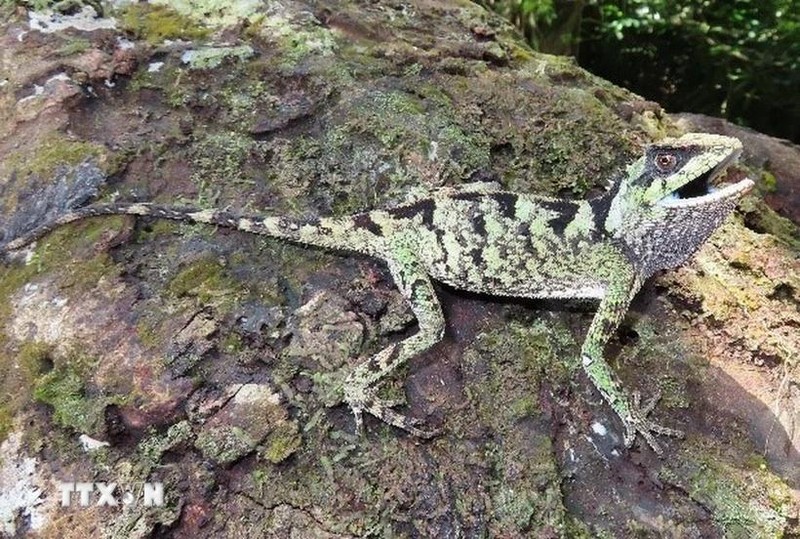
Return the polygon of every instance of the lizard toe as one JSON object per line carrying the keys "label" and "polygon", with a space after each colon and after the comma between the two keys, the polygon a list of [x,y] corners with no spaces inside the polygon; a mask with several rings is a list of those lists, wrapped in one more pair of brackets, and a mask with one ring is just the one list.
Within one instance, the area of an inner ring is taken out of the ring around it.
{"label": "lizard toe", "polygon": [[649,416],[652,412],[661,396],[659,392],[655,393],[642,407],[641,400],[641,395],[637,392],[633,394],[629,417],[624,420],[626,432],[625,437],[625,446],[632,447],[637,433],[641,436],[660,458],[663,454],[663,450],[653,434],[682,438],[684,435],[682,431],[660,425],[650,420]]}
{"label": "lizard toe", "polygon": [[385,422],[403,430],[414,436],[427,439],[437,435],[439,431],[433,429],[421,428],[420,425],[426,424],[423,420],[405,415],[394,410],[395,406],[406,404],[404,399],[385,400],[376,397],[376,388],[357,383],[345,384],[344,391],[344,400],[352,410],[355,420],[357,433],[361,435],[363,428],[363,412],[369,413]]}
{"label": "lizard toe", "polygon": [[383,401],[375,401],[368,404],[367,411],[385,422],[403,430],[414,436],[426,439],[431,438],[437,435],[439,431],[435,429],[423,428],[420,426],[426,424],[423,420],[400,413],[394,410]]}

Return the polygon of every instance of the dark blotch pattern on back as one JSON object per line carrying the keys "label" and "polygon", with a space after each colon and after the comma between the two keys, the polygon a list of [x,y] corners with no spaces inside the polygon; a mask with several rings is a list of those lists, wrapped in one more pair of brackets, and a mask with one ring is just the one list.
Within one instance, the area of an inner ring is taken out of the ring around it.
{"label": "dark blotch pattern on back", "polygon": [[356,227],[368,230],[370,232],[378,236],[383,236],[383,231],[381,227],[374,221],[369,213],[363,213],[353,216],[353,222]]}
{"label": "dark blotch pattern on back", "polygon": [[550,226],[557,235],[563,237],[565,229],[569,223],[573,221],[579,208],[579,203],[566,200],[559,200],[555,201],[547,200],[539,203],[544,209],[556,212],[558,216],[548,221]]}
{"label": "dark blotch pattern on back", "polygon": [[488,196],[496,202],[499,206],[500,214],[504,217],[510,219],[516,219],[516,204],[518,199],[518,195],[514,193],[502,192],[500,193],[494,193]]}
{"label": "dark blotch pattern on back", "polygon": [[471,220],[474,232],[482,237],[486,237],[486,222],[484,216],[481,214],[476,214]]}
{"label": "dark blotch pattern on back", "polygon": [[423,199],[412,204],[398,207],[388,210],[389,215],[395,218],[402,219],[412,219],[418,215],[422,215],[422,222],[425,226],[432,227],[433,223],[433,215],[435,208],[435,202],[431,199]]}

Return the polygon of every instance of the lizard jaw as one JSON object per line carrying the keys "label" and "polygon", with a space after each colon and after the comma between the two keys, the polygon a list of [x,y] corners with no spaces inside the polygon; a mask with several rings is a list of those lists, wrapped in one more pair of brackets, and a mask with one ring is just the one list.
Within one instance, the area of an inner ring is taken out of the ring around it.
{"label": "lizard jaw", "polygon": [[733,152],[715,167],[658,201],[658,205],[671,208],[682,208],[699,206],[730,198],[739,198],[751,190],[754,186],[754,182],[746,177],[733,184],[727,183],[716,185],[712,183],[724,176],[729,165],[737,160],[742,150],[738,150]]}
{"label": "lizard jaw", "polygon": [[739,198],[751,190],[755,185],[754,181],[749,178],[744,178],[736,183],[726,185],[720,188],[710,188],[709,192],[705,195],[688,198],[679,198],[674,195],[660,200],[657,204],[660,206],[670,208],[683,208],[694,207],[707,204],[726,199],[735,198]]}

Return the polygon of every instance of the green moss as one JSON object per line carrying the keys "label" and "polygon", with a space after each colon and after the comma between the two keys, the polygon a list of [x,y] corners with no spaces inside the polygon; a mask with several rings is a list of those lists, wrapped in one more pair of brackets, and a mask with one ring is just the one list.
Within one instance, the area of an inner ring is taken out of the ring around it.
{"label": "green moss", "polygon": [[694,455],[692,460],[682,461],[677,468],[665,470],[665,478],[673,482],[688,482],[687,492],[693,499],[707,508],[726,537],[771,538],[780,537],[786,523],[786,518],[791,506],[791,496],[786,485],[765,467],[748,470],[736,463],[730,462],[726,456],[710,454],[710,448],[694,447],[685,447],[686,454]]}
{"label": "green moss", "polygon": [[109,400],[104,398],[94,398],[86,393],[84,378],[98,361],[78,355],[73,355],[63,364],[39,378],[34,389],[34,397],[37,401],[53,406],[53,420],[60,426],[73,429],[79,432],[95,432],[100,428],[103,422],[103,411]]}
{"label": "green moss", "polygon": [[745,215],[745,222],[747,226],[757,232],[762,233],[766,232],[775,236],[796,250],[800,250],[800,228],[790,220],[781,216],[770,207],[766,203],[762,198],[754,196],[747,196],[740,203],[739,208]]}
{"label": "green moss", "polygon": [[95,246],[110,234],[122,228],[127,221],[124,216],[114,216],[107,218],[86,220],[59,228],[48,235],[37,248],[29,266],[33,268],[35,273],[58,272],[61,285],[74,293],[84,292],[95,288],[102,277],[118,273],[118,267],[106,252],[93,255],[96,251]]}
{"label": "green moss", "polygon": [[149,348],[158,345],[161,341],[161,335],[158,330],[161,326],[161,321],[147,317],[143,317],[137,321],[136,330],[137,335],[144,346]]}
{"label": "green moss", "polygon": [[[14,264],[2,264],[0,267],[0,327],[4,325],[9,319],[14,305],[10,298],[15,294],[36,274],[36,268],[29,265],[21,266]],[[6,365],[0,364],[0,368],[5,372],[14,372],[15,369],[13,365]],[[5,333],[0,332],[0,345],[5,344],[6,340]],[[5,361],[11,361],[10,355],[5,355]],[[4,380],[8,380],[11,377],[5,377]]]}
{"label": "green moss", "polygon": [[580,521],[577,516],[567,512],[564,519],[564,530],[563,537],[567,537],[571,539],[613,539],[613,537],[607,530],[593,530],[586,524]]}
{"label": "green moss", "polygon": [[[8,321],[13,311],[14,303],[11,299],[25,284],[31,282],[40,274],[49,272],[68,295],[80,295],[94,288],[102,277],[118,274],[118,267],[106,253],[93,255],[96,243],[106,234],[121,226],[124,221],[114,218],[82,221],[56,230],[40,242],[29,264],[0,265],[0,326]],[[95,406],[82,397],[81,373],[75,371],[73,367],[50,370],[54,367],[49,357],[51,346],[38,342],[25,342],[16,353],[10,351],[4,335],[0,333],[0,345],[6,347],[0,367],[6,374],[0,383],[0,405],[12,416],[28,403],[32,394],[36,399],[54,406],[54,417],[59,425],[83,429],[96,424],[101,419],[100,412],[105,401],[99,400]]]}
{"label": "green moss", "polygon": [[237,354],[241,352],[245,347],[243,342],[241,338],[238,334],[234,333],[228,333],[223,339],[221,345],[221,349],[226,352],[233,354]]}
{"label": "green moss", "polygon": [[52,346],[46,343],[35,341],[26,341],[21,345],[18,355],[18,363],[22,374],[28,385],[32,384],[38,377],[50,371],[53,367],[53,363],[50,357],[52,350]]}
{"label": "green moss", "polygon": [[170,451],[190,440],[193,434],[191,426],[188,421],[182,421],[170,426],[166,433],[162,434],[153,434],[142,441],[137,445],[138,461],[139,465],[144,468],[144,475],[147,476],[147,471],[157,466],[165,452]]}
{"label": "green moss", "polygon": [[[538,530],[546,529],[556,536],[567,537],[564,533],[566,510],[562,501],[559,472],[553,457],[552,442],[547,434],[527,431],[523,435],[517,428],[503,433],[503,442],[496,445],[488,444],[485,449],[487,463],[493,470],[491,483],[487,485],[486,493],[491,497],[492,514],[490,536],[518,536]],[[523,468],[515,461],[524,453],[527,463]]]}
{"label": "green moss", "polygon": [[35,11],[41,11],[57,7],[61,0],[2,0],[0,3],[3,7],[7,6],[12,7],[20,6]]}
{"label": "green moss", "polygon": [[[620,352],[615,370],[634,377],[650,369],[652,365],[665,365],[659,377],[649,376],[650,380],[656,382],[661,395],[659,402],[659,409],[689,408],[690,400],[686,383],[686,377],[682,369],[687,367],[686,357],[693,358],[691,351],[686,349],[684,342],[674,334],[675,329],[665,329],[662,321],[656,320],[644,313],[634,319],[633,328],[637,336],[635,343],[626,343]],[[704,363],[692,365],[692,369],[701,367]],[[634,317],[630,314],[629,319]]]}
{"label": "green moss", "polygon": [[[408,155],[421,164],[427,162],[441,174],[456,177],[468,176],[472,171],[489,166],[491,160],[489,139],[483,132],[461,123],[450,99],[438,92],[428,89],[419,94],[400,91],[387,91],[375,92],[365,97],[363,103],[353,107],[346,124],[349,130],[344,139],[352,141],[354,135],[371,135],[383,147],[376,151],[400,149],[400,156]],[[413,183],[430,183],[430,177],[414,179]],[[329,151],[330,147],[326,145],[325,150]]]}
{"label": "green moss", "polygon": [[540,502],[538,495],[535,491],[519,492],[511,488],[500,488],[493,498],[494,517],[502,522],[506,521],[510,523],[509,528],[520,530],[529,530],[536,514],[540,509]]}
{"label": "green moss", "polygon": [[205,429],[199,433],[195,441],[195,445],[205,457],[223,465],[229,464],[238,460],[255,449],[257,443],[242,427],[226,425],[218,427]]}
{"label": "green moss", "polygon": [[122,226],[125,218],[120,216],[108,218],[82,221],[59,228],[40,241],[29,263],[25,265],[0,265],[0,324],[8,320],[13,304],[9,299],[23,286],[30,281],[38,274],[52,271],[59,275],[60,283],[74,293],[80,293],[95,287],[102,276],[117,273],[116,265],[107,254],[102,253],[87,259],[75,259],[82,253],[93,253],[96,242],[104,235]]}
{"label": "green moss", "polygon": [[[438,145],[438,151],[446,161],[451,172],[454,177],[461,177],[468,176],[472,171],[489,166],[490,158],[488,139],[476,133],[467,133],[462,127],[452,123],[446,123],[436,133],[435,141]],[[433,153],[429,148],[428,155]]]}
{"label": "green moss", "polygon": [[192,147],[192,158],[194,169],[192,180],[198,186],[199,192],[200,205],[208,204],[213,205],[214,201],[218,198],[221,191],[235,184],[247,184],[251,182],[247,175],[245,167],[249,157],[255,146],[255,142],[249,137],[241,133],[230,131],[208,134]]}
{"label": "green moss", "polygon": [[179,79],[176,79],[174,84],[170,84],[164,88],[165,95],[167,104],[171,107],[179,110],[189,104],[192,98],[191,88],[189,84],[183,83]]}
{"label": "green moss", "polygon": [[223,281],[223,266],[219,261],[210,257],[208,257],[195,262],[181,270],[171,281],[168,286],[168,290],[173,294],[180,297],[195,293],[198,288],[202,286],[207,286],[213,289],[219,288],[219,284]]}
{"label": "green moss", "polygon": [[538,400],[535,395],[524,396],[514,401],[511,405],[511,414],[518,418],[528,417],[538,412],[539,408]]}
{"label": "green moss", "polygon": [[176,221],[165,219],[155,219],[146,227],[138,227],[135,231],[135,242],[138,243],[148,244],[159,237],[176,235],[182,224]]}
{"label": "green moss", "polygon": [[349,125],[356,131],[371,133],[380,141],[383,146],[392,147],[400,143],[406,144],[410,141],[421,144],[419,133],[425,129],[424,122],[429,119],[424,117],[424,108],[417,98],[404,92],[397,91],[393,92],[376,92],[369,96],[367,102],[362,106],[352,109],[361,113],[349,120]]}
{"label": "green moss", "polygon": [[252,57],[254,53],[253,48],[249,44],[236,47],[206,47],[195,50],[187,51],[183,57],[185,62],[189,65],[190,69],[212,69],[221,65],[224,60],[229,58],[243,61]]}
{"label": "green moss", "polygon": [[168,39],[181,39],[189,41],[206,37],[209,33],[208,29],[203,27],[190,18],[182,15],[170,7],[163,5],[156,5],[149,3],[130,3],[122,8],[118,16],[121,27],[126,31],[131,33],[137,39],[144,40],[153,45],[161,43]]}
{"label": "green moss", "polygon": [[232,81],[223,88],[219,95],[224,105],[226,120],[230,125],[240,125],[244,122],[248,124],[254,121],[257,114],[262,113],[264,109],[278,100],[268,83],[262,80],[251,80],[245,83],[241,79]]}
{"label": "green moss", "polygon": [[530,61],[534,59],[535,57],[531,50],[528,48],[520,45],[519,43],[513,41],[505,44],[509,47],[509,54],[512,60],[513,61],[519,63],[525,63]]}
{"label": "green moss", "polygon": [[[567,329],[536,320],[522,322],[514,320],[503,327],[481,334],[474,346],[465,353],[464,369],[481,373],[476,379],[476,383],[465,388],[470,400],[476,407],[482,423],[503,432],[513,432],[517,421],[525,416],[534,416],[540,411],[536,397],[538,385],[545,375],[555,385],[568,384],[577,362],[573,339]],[[565,356],[572,361],[564,361]]]}
{"label": "green moss", "polygon": [[292,422],[287,422],[279,425],[271,431],[262,445],[264,446],[259,450],[259,454],[271,463],[276,464],[283,461],[296,451],[300,447],[302,440],[296,423]]}
{"label": "green moss", "polygon": [[59,48],[56,54],[63,57],[75,55],[87,51],[91,46],[91,41],[81,37],[71,37]]}
{"label": "green moss", "polygon": [[50,178],[54,176],[58,167],[77,165],[93,157],[101,166],[107,163],[108,152],[104,146],[92,142],[73,140],[60,133],[52,133],[43,138],[37,146],[11,153],[5,161],[4,166],[16,171],[17,175],[25,177],[30,174],[34,174],[42,178]]}
{"label": "green moss", "polygon": [[321,56],[327,56],[332,54],[336,48],[336,43],[330,30],[319,25],[305,23],[297,24],[282,15],[274,14],[260,19],[253,27],[258,29],[261,36],[276,43],[279,50],[279,67],[290,69],[311,55]]}
{"label": "green moss", "polygon": [[261,20],[265,16],[260,12],[264,7],[263,2],[252,0],[240,0],[232,2],[228,0],[152,0],[153,4],[165,5],[186,17],[210,27],[228,27],[246,22],[252,24]]}
{"label": "green moss", "polygon": [[0,443],[2,443],[7,437],[13,426],[13,414],[9,407],[0,403]]}
{"label": "green moss", "polygon": [[207,256],[197,260],[180,270],[171,280],[166,287],[169,293],[179,298],[187,296],[195,297],[202,305],[226,305],[236,301],[237,297],[241,296],[242,291],[238,283],[227,275],[224,265],[215,257]]}
{"label": "green moss", "polygon": [[770,171],[764,170],[761,176],[761,185],[763,190],[767,193],[772,193],[776,192],[777,188],[777,179]]}
{"label": "green moss", "polygon": [[262,468],[256,468],[251,473],[250,478],[259,497],[263,497],[267,488],[271,489],[272,487],[271,483],[272,475],[268,469]]}
{"label": "green moss", "polygon": [[577,354],[570,354],[575,344],[571,334],[566,326],[561,323],[536,320],[521,326],[515,323],[512,338],[520,342],[523,352],[520,357],[523,369],[539,376],[545,375],[553,383],[568,382],[577,366]]}

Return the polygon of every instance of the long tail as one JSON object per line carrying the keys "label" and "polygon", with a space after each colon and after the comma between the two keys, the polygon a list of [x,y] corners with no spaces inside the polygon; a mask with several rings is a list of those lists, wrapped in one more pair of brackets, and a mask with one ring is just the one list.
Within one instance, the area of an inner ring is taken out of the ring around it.
{"label": "long tail", "polygon": [[57,227],[86,218],[107,215],[129,215],[146,216],[188,222],[209,224],[277,238],[292,242],[330,249],[355,251],[371,253],[369,238],[353,237],[369,233],[365,228],[354,226],[353,218],[325,218],[303,221],[279,217],[267,217],[259,215],[237,215],[227,211],[209,210],[202,210],[195,207],[163,206],[146,203],[119,203],[117,204],[97,204],[76,209],[9,242],[4,246],[0,246],[0,252],[19,249],[41,238]]}

